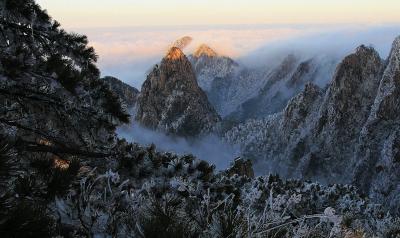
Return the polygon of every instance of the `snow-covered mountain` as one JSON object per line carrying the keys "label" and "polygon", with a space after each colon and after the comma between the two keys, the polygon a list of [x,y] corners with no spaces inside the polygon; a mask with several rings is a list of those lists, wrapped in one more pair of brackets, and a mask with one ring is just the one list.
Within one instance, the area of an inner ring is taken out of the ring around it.
{"label": "snow-covered mountain", "polygon": [[251,68],[240,64],[228,57],[218,55],[215,50],[203,44],[189,58],[192,64],[200,86],[207,94],[209,99],[221,116],[225,118],[229,121],[236,121],[241,122],[251,118],[262,118],[282,110],[290,99],[302,90],[307,82],[316,82],[320,85],[324,85],[332,75],[338,60],[327,55],[321,55],[305,59],[300,54],[288,54],[280,63],[272,65],[267,64],[262,67]]}
{"label": "snow-covered mountain", "polygon": [[[235,108],[238,104],[238,103],[246,99],[241,95],[234,95],[233,91],[235,87],[235,82],[237,78],[237,75],[241,68],[240,68],[239,64],[229,57],[218,55],[215,50],[204,44],[202,44],[197,48],[193,54],[188,57],[192,65],[200,87],[205,91],[210,101],[221,116],[225,116]],[[245,87],[240,91],[245,91]]]}
{"label": "snow-covered mountain", "polygon": [[143,125],[149,128],[181,136],[195,136],[213,130],[216,123],[220,121],[220,117],[209,102],[206,95],[198,85],[192,66],[187,58],[181,50],[173,46],[162,60],[160,66],[156,65],[143,84],[138,100],[137,109],[136,120]]}
{"label": "snow-covered mountain", "polygon": [[329,80],[325,79],[332,75],[337,62],[334,58],[322,55],[304,59],[301,55],[293,54],[289,54],[283,59],[281,63],[276,66],[271,68],[267,72],[263,69],[253,69],[260,72],[258,74],[260,78],[258,80],[261,85],[255,95],[247,100],[241,103],[240,106],[227,117],[228,118],[235,121],[243,122],[248,119],[255,118],[263,118],[274,113],[281,111],[292,97],[300,92],[304,87],[307,82],[315,82],[322,85]]}
{"label": "snow-covered mountain", "polygon": [[199,86],[207,92],[210,92],[213,82],[217,78],[230,78],[234,76],[239,65],[229,57],[220,56],[212,49],[208,45],[202,44],[197,48],[193,54],[188,57],[193,66],[193,68],[196,74]]}
{"label": "snow-covered mountain", "polygon": [[309,82],[302,92],[290,100],[283,112],[278,113],[261,120],[250,120],[232,129],[225,135],[228,141],[241,144],[244,155],[269,163],[271,170],[290,176],[334,183],[340,182],[347,183],[353,182],[378,201],[385,201],[393,207],[398,208],[396,197],[399,191],[398,184],[400,177],[397,172],[399,168],[398,159],[398,142],[400,127],[398,123],[400,108],[399,93],[400,83],[400,37],[394,41],[391,53],[388,59],[384,62],[373,48],[361,46],[352,54],[344,58],[337,68],[330,84],[325,90]]}

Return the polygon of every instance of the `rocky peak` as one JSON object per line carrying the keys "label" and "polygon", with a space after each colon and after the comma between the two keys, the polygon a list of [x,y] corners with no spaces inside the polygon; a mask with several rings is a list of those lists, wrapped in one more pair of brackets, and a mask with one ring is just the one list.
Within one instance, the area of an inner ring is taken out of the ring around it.
{"label": "rocky peak", "polygon": [[400,109],[398,97],[400,96],[400,36],[393,41],[391,52],[387,60],[387,64],[383,74],[382,80],[378,92],[377,99],[374,104],[371,116],[371,119],[378,119],[393,120],[399,118],[398,113]]}
{"label": "rocky peak", "polygon": [[171,47],[168,52],[164,59],[165,60],[170,60],[175,61],[180,60],[184,60],[186,57],[183,52],[182,52],[180,48],[176,47]]}
{"label": "rocky peak", "polygon": [[193,85],[189,87],[196,87],[197,83],[196,78],[193,71],[192,66],[188,59],[182,51],[182,50],[176,47],[171,47],[167,54],[162,60],[160,66],[156,65],[153,70],[153,73],[160,73],[160,79],[157,79],[157,81],[151,80],[153,87],[157,85],[163,87],[165,83],[165,80],[179,80],[175,83],[183,83],[189,85]]}
{"label": "rocky peak", "polygon": [[[368,77],[364,77],[370,74],[376,75],[380,70],[382,66],[382,61],[377,51],[371,47],[367,47],[363,45],[356,49],[355,53],[351,54],[343,59],[337,68],[333,81],[332,86],[334,88],[340,88],[344,86],[344,84],[351,83],[364,83],[362,82],[371,78]],[[375,79],[374,81],[379,81],[379,79]]]}
{"label": "rocky peak", "polygon": [[[327,90],[322,101],[308,122],[312,121],[312,128],[307,136],[308,140],[307,145],[309,149],[301,154],[307,158],[309,152],[314,155],[308,160],[304,160],[312,163],[307,165],[301,165],[301,170],[311,176],[319,176],[316,168],[321,168],[320,171],[327,170],[331,171],[332,175],[329,180],[334,180],[348,182],[349,178],[341,175],[346,174],[350,174],[353,168],[348,166],[348,164],[354,156],[362,129],[367,120],[376,95],[380,80],[383,62],[376,51],[371,47],[359,46],[354,53],[344,58],[338,66],[334,75],[332,81]],[[331,158],[331,160],[324,161],[322,158]],[[306,124],[304,127],[311,126]]]}
{"label": "rocky peak", "polygon": [[156,65],[148,76],[142,87],[141,93],[138,99],[136,119],[143,125],[147,127],[168,133],[188,137],[195,136],[204,132],[212,130],[213,127],[220,119],[216,112],[209,102],[205,94],[198,85],[195,74],[189,61],[180,49],[173,46],[162,60],[160,66]]}
{"label": "rocky peak", "polygon": [[201,44],[196,50],[193,55],[194,57],[199,58],[203,56],[210,57],[217,57],[218,55],[214,50],[207,45],[205,44]]}
{"label": "rocky peak", "polygon": [[189,57],[191,63],[195,72],[199,86],[206,92],[209,99],[219,113],[224,114],[227,103],[228,105],[232,101],[225,97],[228,93],[227,91],[232,83],[239,68],[239,65],[235,61],[228,57],[220,56],[213,50],[209,47],[203,44]]}
{"label": "rocky peak", "polygon": [[[337,68],[331,84],[328,89],[322,108],[327,113],[328,121],[336,126],[344,127],[351,124],[355,123],[359,124],[366,121],[370,108],[374,101],[379,84],[383,63],[377,52],[373,48],[361,46],[356,49],[356,52],[344,58]],[[352,117],[348,117],[348,115],[353,115]]]}
{"label": "rocky peak", "polygon": [[366,192],[374,194],[375,198],[383,203],[389,204],[398,210],[398,203],[392,200],[399,192],[398,184],[400,180],[398,164],[398,143],[400,136],[400,128],[398,124],[400,109],[400,37],[397,37],[393,43],[390,55],[386,62],[386,64],[368,120],[364,127],[360,137],[360,143],[357,153],[358,162],[353,182]]}
{"label": "rocky peak", "polygon": [[391,52],[389,57],[389,61],[392,60],[392,61],[394,60],[398,60],[397,62],[399,61],[400,55],[400,36],[396,37],[392,45]]}
{"label": "rocky peak", "polygon": [[290,100],[284,111],[283,122],[283,127],[287,130],[292,130],[298,127],[302,123],[303,123],[306,118],[311,112],[313,108],[313,103],[317,103],[317,99],[322,97],[321,89],[313,83],[309,82],[305,86],[304,90],[299,94]]}

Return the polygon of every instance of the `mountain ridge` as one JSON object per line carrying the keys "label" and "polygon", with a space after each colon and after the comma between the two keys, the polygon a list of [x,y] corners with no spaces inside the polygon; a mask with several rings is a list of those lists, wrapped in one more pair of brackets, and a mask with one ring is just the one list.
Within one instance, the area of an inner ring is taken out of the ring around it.
{"label": "mountain ridge", "polygon": [[[393,120],[397,120],[398,103],[396,78],[400,73],[399,60],[398,38],[394,41],[392,52],[386,61],[382,60],[379,55],[372,47],[359,46],[355,52],[344,58],[338,66],[331,82],[326,89],[322,90],[311,84],[307,84],[304,91],[289,101],[284,111],[262,120],[251,120],[234,128],[226,134],[226,138],[233,143],[242,143],[243,153],[249,156],[253,155],[263,162],[272,164],[272,171],[277,170],[289,177],[317,180],[329,183],[337,182],[346,183],[355,183],[377,201],[384,200],[394,209],[399,209],[393,200],[397,191],[394,184],[400,180],[395,171],[398,166],[395,162],[397,155],[391,151],[397,151],[395,144],[399,128]],[[246,142],[251,134],[255,138]]]}

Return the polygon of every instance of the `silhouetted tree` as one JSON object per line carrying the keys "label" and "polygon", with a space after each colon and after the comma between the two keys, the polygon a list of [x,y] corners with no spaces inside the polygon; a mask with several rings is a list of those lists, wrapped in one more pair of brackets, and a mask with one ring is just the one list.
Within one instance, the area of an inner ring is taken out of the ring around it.
{"label": "silhouetted tree", "polygon": [[[0,73],[11,78],[16,79],[22,77],[26,74],[33,74],[52,77],[59,81],[66,89],[73,93],[79,84],[86,88],[92,89],[92,81],[99,79],[100,73],[95,64],[98,58],[93,47],[88,47],[88,40],[86,36],[74,33],[68,33],[60,27],[60,24],[54,20],[32,0],[0,0]],[[113,96],[103,98],[106,102],[103,104],[105,111],[117,118],[122,122],[128,122],[128,115],[121,106],[120,101]],[[100,89],[103,95],[111,95],[108,87],[101,87]]]}

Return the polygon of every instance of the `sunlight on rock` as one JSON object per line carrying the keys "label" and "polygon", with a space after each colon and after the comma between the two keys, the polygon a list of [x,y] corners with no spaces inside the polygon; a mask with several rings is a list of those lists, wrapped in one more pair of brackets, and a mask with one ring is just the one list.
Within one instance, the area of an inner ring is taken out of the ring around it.
{"label": "sunlight on rock", "polygon": [[53,165],[54,168],[62,170],[66,170],[68,169],[70,165],[70,161],[62,159],[59,157],[55,155],[53,157],[54,162]]}
{"label": "sunlight on rock", "polygon": [[167,54],[166,58],[172,60],[177,60],[183,58],[184,56],[183,52],[178,48],[176,47],[172,47]]}

